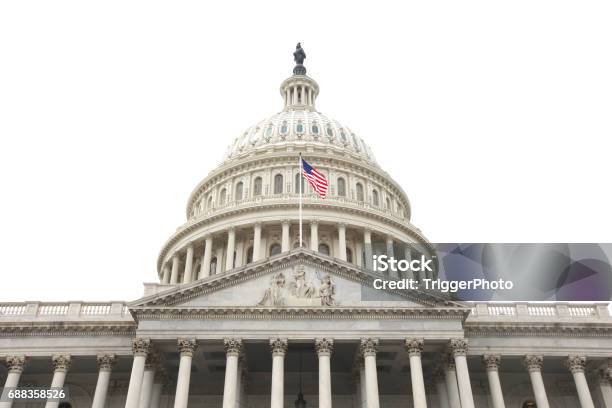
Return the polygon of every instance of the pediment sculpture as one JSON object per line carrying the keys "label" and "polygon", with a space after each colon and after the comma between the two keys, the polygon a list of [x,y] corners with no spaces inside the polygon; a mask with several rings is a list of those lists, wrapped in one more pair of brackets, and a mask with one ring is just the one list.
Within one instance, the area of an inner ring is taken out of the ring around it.
{"label": "pediment sculpture", "polygon": [[335,299],[335,284],[329,274],[320,276],[317,272],[317,277],[319,284],[315,285],[308,276],[303,266],[299,266],[294,272],[288,283],[283,271],[274,274],[270,283],[270,287],[266,289],[264,294],[257,306],[274,306],[278,307],[289,306],[335,306],[337,303]]}

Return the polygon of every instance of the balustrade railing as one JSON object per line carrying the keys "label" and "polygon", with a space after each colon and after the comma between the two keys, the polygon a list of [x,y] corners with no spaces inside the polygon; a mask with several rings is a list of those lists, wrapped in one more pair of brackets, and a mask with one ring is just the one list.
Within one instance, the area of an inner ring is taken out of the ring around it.
{"label": "balustrade railing", "polygon": [[25,302],[21,303],[17,302],[0,303],[0,319],[4,318],[35,317],[72,316],[72,317],[79,316],[98,317],[109,316],[120,317],[129,316],[129,311],[124,302],[93,303],[87,302]]}
{"label": "balustrade railing", "polygon": [[609,304],[603,303],[581,304],[562,302],[548,303],[544,304],[540,303],[533,303],[518,302],[514,303],[476,303],[472,304],[471,313],[470,317],[480,319],[497,318],[514,320],[524,318],[540,319],[553,318],[581,319],[588,318],[610,318]]}

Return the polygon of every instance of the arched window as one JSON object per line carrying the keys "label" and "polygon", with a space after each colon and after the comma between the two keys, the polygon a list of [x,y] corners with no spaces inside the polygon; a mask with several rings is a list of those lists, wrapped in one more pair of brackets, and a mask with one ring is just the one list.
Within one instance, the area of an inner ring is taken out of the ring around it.
{"label": "arched window", "polygon": [[274,178],[274,194],[282,194],[283,192],[283,176],[280,174],[276,174]]}
{"label": "arched window", "polygon": [[281,253],[281,245],[277,243],[273,244],[272,244],[270,248],[270,256],[273,256]]}
{"label": "arched window", "polygon": [[326,244],[321,243],[320,245],[319,243],[318,252],[319,252],[325,255],[330,255],[330,250],[328,245]]}
{"label": "arched window", "polygon": [[364,201],[364,191],[363,186],[361,183],[357,183],[356,186],[356,199],[359,201]]}
{"label": "arched window", "polygon": [[236,184],[235,191],[235,200],[241,200],[243,197],[243,182],[239,182]]}
{"label": "arched window", "polygon": [[346,135],[344,129],[340,129],[340,134],[341,138],[344,143],[347,143],[347,140]]}
{"label": "arched window", "polygon": [[272,124],[269,124],[267,129],[266,130],[266,135],[269,139],[271,137],[273,132],[273,128]]}
{"label": "arched window", "polygon": [[288,126],[287,121],[283,121],[283,122],[280,129],[280,133],[284,135],[287,134],[288,130]]}
{"label": "arched window", "polygon": [[225,203],[226,201],[226,190],[227,189],[223,188],[220,193],[219,196],[218,200],[218,204],[221,205]]}
{"label": "arched window", "polygon": [[246,263],[248,264],[253,262],[253,248],[252,246],[248,248],[247,252],[247,256]]}
{"label": "arched window", "polygon": [[337,180],[338,197],[339,196],[345,197],[346,195],[346,184],[344,178],[340,177]]}
{"label": "arched window", "polygon": [[327,126],[326,131],[327,136],[331,139],[333,138],[333,130],[331,126]]}
{"label": "arched window", "polygon": [[374,206],[379,206],[379,195],[377,190],[373,190],[372,193],[372,201]]}
{"label": "arched window", "polygon": [[391,202],[389,198],[387,196],[386,201],[386,209],[391,210]]}
{"label": "arched window", "polygon": [[301,120],[298,120],[298,122],[296,126],[296,132],[300,134],[304,132],[304,126]]}
{"label": "arched window", "polygon": [[301,184],[301,189],[302,193],[305,193],[305,188],[304,179],[300,173],[297,173],[295,176],[295,180],[294,189],[296,194],[300,192],[300,182]]}
{"label": "arched window", "polygon": [[317,122],[313,122],[312,127],[311,125],[311,130],[314,135],[318,135],[319,133],[319,128]]}
{"label": "arched window", "polygon": [[218,258],[214,257],[211,259],[210,266],[210,274],[212,275],[216,274],[217,270],[217,259]]}
{"label": "arched window", "polygon": [[254,181],[253,190],[253,195],[256,196],[260,196],[262,193],[262,178],[260,177],[256,177]]}
{"label": "arched window", "polygon": [[352,250],[349,248],[346,249],[346,254],[347,262],[352,263],[353,261],[353,257]]}

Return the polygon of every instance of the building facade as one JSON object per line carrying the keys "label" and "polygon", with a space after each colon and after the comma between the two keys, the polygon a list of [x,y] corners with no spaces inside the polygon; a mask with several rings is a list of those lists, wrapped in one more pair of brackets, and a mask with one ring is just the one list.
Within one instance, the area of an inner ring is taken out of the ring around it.
{"label": "building facade", "polygon": [[[421,291],[386,291],[384,299],[365,300],[378,273],[372,272],[372,254],[384,254],[408,260],[420,254],[433,255],[433,248],[418,228],[411,224],[411,204],[401,187],[379,166],[367,144],[350,129],[315,109],[320,86],[307,74],[298,53],[294,74],[280,84],[284,110],[254,125],[232,142],[222,163],[198,184],[187,201],[186,220],[162,247],[157,263],[158,283],[146,283],[143,297],[133,302],[1,303],[0,308],[0,379],[6,390],[16,387],[65,387],[70,394],[62,401],[11,400],[5,395],[0,407],[96,408],[283,407],[357,408],[436,407],[443,408],[612,407],[612,321],[606,303],[460,303],[438,293]],[[330,184],[327,198],[319,198],[300,175],[298,153],[324,173]],[[303,191],[303,232],[299,235],[299,191]],[[435,277],[435,272],[404,276],[416,279]]]}

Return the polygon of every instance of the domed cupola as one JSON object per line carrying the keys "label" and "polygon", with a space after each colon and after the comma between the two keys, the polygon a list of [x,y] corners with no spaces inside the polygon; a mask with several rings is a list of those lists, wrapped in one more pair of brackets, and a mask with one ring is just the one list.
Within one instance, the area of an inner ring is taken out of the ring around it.
{"label": "domed cupola", "polygon": [[329,150],[341,155],[348,155],[376,166],[376,161],[370,147],[348,127],[316,110],[315,102],[319,92],[319,86],[315,80],[306,75],[306,69],[303,64],[305,57],[305,53],[299,42],[294,55],[295,65],[292,76],[283,81],[280,87],[280,92],[284,102],[284,109],[280,112],[257,123],[235,139],[228,149],[224,161],[229,161],[255,153],[267,152],[271,148],[290,148],[303,150],[322,149]]}

